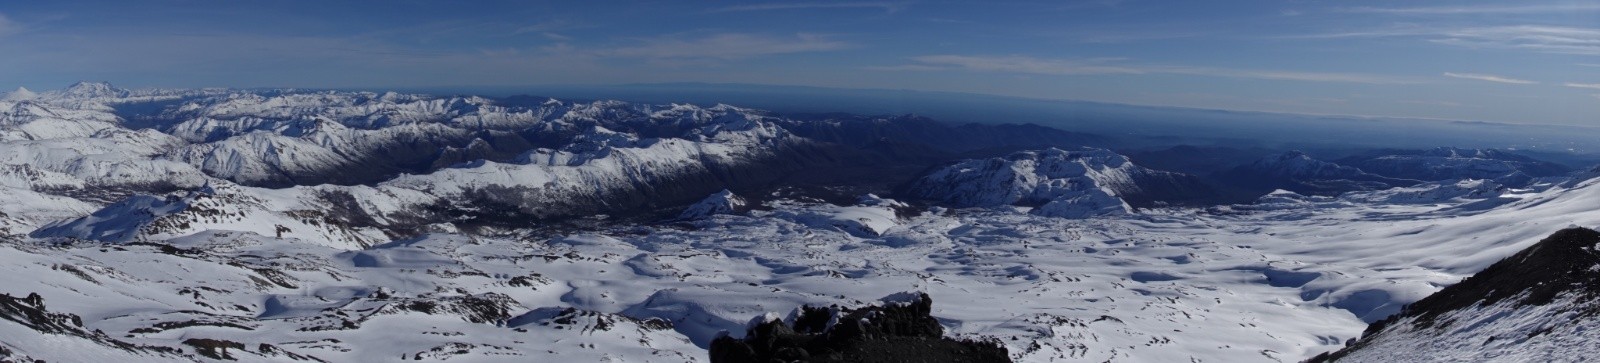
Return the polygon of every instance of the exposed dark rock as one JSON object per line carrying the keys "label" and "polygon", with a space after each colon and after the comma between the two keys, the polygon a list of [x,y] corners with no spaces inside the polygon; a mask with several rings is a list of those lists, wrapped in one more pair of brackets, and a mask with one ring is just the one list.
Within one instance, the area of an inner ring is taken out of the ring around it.
{"label": "exposed dark rock", "polygon": [[242,343],[232,341],[202,338],[192,338],[184,341],[183,344],[194,347],[197,353],[203,356],[214,359],[225,360],[237,360],[233,355],[229,353],[229,349],[238,350],[244,350],[246,346]]}
{"label": "exposed dark rock", "polygon": [[[174,348],[138,345],[116,340],[97,330],[90,331],[84,327],[82,319],[78,315],[51,312],[46,308],[43,298],[36,293],[30,293],[27,297],[17,298],[7,294],[0,294],[0,319],[11,321],[40,333],[62,335],[80,338],[110,347],[131,352],[151,354],[158,356],[174,356],[178,351]],[[15,353],[0,352],[0,359]]]}
{"label": "exposed dark rock", "polygon": [[836,306],[824,308],[807,306],[800,309],[792,323],[786,324],[780,320],[754,321],[743,340],[721,335],[709,347],[711,362],[1010,362],[1009,351],[998,342],[962,340],[943,337],[943,327],[931,315],[932,298],[923,292],[908,299],[894,299],[881,306],[871,306],[855,309],[843,309]]}
{"label": "exposed dark rock", "polygon": [[431,298],[417,298],[406,301],[392,303],[379,310],[376,314],[391,314],[408,311],[434,315],[445,314],[458,316],[468,322],[484,324],[502,324],[511,318],[510,311],[518,306],[515,300],[503,294],[493,293],[486,294]]}

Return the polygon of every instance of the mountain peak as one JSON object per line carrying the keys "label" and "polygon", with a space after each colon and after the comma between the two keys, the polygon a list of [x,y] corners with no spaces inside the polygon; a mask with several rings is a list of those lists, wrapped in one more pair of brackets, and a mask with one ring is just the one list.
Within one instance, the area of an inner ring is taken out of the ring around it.
{"label": "mountain peak", "polygon": [[679,216],[680,219],[695,219],[704,218],[719,214],[736,214],[741,213],[746,209],[748,204],[745,200],[727,189],[721,191],[713,194],[699,202],[685,209]]}
{"label": "mountain peak", "polygon": [[7,93],[3,99],[7,101],[17,101],[30,100],[36,98],[37,94],[23,87],[19,87],[14,91]]}
{"label": "mountain peak", "polygon": [[1285,160],[1306,159],[1311,159],[1309,155],[1301,151],[1297,150],[1291,150],[1278,155],[1277,159],[1281,161]]}
{"label": "mountain peak", "polygon": [[68,96],[86,98],[111,97],[121,97],[126,96],[127,91],[123,89],[117,88],[107,82],[100,82],[80,81],[69,86],[62,91],[63,94]]}

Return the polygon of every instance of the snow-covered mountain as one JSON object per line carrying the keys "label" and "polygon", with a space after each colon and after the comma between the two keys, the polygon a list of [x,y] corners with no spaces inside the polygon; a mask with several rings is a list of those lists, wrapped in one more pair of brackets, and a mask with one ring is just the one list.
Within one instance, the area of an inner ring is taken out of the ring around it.
{"label": "snow-covered mountain", "polygon": [[[695,106],[304,90],[131,90],[84,82],[64,90],[11,92],[0,98],[0,314],[0,361],[578,361],[679,362],[708,360],[716,341],[743,343],[755,354],[799,354],[768,338],[818,342],[836,338],[929,344],[917,353],[957,350],[1020,361],[1297,361],[1342,347],[1369,325],[1401,312],[1369,346],[1415,346],[1403,328],[1428,297],[1488,268],[1566,226],[1600,226],[1600,172],[1533,178],[1524,183],[1464,178],[1424,182],[1390,178],[1293,154],[1256,163],[1268,183],[1336,187],[1263,191],[1239,205],[1205,204],[1217,191],[1197,177],[1143,167],[1114,152],[1076,144],[1111,140],[1029,126],[948,126],[913,117],[787,116],[729,105]],[[1561,334],[1587,325],[1543,323],[1570,316],[1517,304],[1514,295],[1491,305],[1449,310],[1457,342],[1480,343],[1473,327],[1500,332],[1484,353],[1567,342],[1548,338],[1512,339],[1535,321]],[[1579,243],[1559,249],[1576,272],[1588,248]],[[1502,311],[1515,320],[1470,320]],[[768,317],[797,311],[779,324]]]}
{"label": "snow-covered mountain", "polygon": [[988,207],[1017,205],[1031,207],[1034,214],[1075,218],[1132,213],[1130,202],[1147,206],[1165,196],[1205,194],[1206,188],[1194,178],[1183,174],[1152,170],[1135,165],[1125,157],[1104,149],[1087,148],[1075,151],[1051,148],[1042,150],[1019,152],[1003,157],[962,161],[928,174],[907,187],[906,195],[929,199],[957,207]]}
{"label": "snow-covered mountain", "polygon": [[732,193],[731,191],[725,189],[709,196],[697,203],[691,205],[679,214],[679,218],[684,219],[691,219],[704,218],[721,214],[736,214],[744,211],[749,208],[749,203],[744,199]]}

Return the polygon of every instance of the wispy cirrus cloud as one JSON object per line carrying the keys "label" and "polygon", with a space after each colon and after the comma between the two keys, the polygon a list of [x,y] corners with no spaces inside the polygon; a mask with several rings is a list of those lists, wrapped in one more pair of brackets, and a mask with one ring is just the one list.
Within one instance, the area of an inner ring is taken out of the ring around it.
{"label": "wispy cirrus cloud", "polygon": [[1486,27],[1461,29],[1440,33],[1445,38],[1433,40],[1440,43],[1468,46],[1522,49],[1553,53],[1600,55],[1600,29],[1588,28],[1533,25]]}
{"label": "wispy cirrus cloud", "polygon": [[1593,89],[1600,89],[1600,83],[1587,84],[1583,83],[1565,83],[1564,85],[1568,87],[1578,88]]}
{"label": "wispy cirrus cloud", "polygon": [[1502,83],[1511,84],[1537,84],[1538,82],[1529,80],[1525,80],[1488,74],[1468,73],[1460,73],[1446,72],[1442,74],[1447,77]]}
{"label": "wispy cirrus cloud", "polygon": [[820,35],[803,33],[790,37],[737,33],[725,33],[696,38],[668,37],[645,39],[643,44],[594,50],[593,54],[598,56],[664,59],[699,59],[732,60],[771,55],[839,50],[848,48],[852,44]]}
{"label": "wispy cirrus cloud", "polygon": [[1371,84],[1412,84],[1425,82],[1408,77],[1358,73],[1287,71],[1279,70],[1239,69],[1200,67],[1177,67],[1170,66],[1155,68],[1163,73],[1239,78],[1316,82],[1360,83]]}
{"label": "wispy cirrus cloud", "polygon": [[0,13],[0,36],[7,36],[21,31],[22,29],[21,25],[11,20],[2,13]]}
{"label": "wispy cirrus cloud", "polygon": [[1360,7],[1340,9],[1344,12],[1413,15],[1446,15],[1469,14],[1526,14],[1583,11],[1600,11],[1600,3],[1567,3],[1563,4],[1534,4],[1512,5],[1474,5],[1452,6],[1408,7]]}
{"label": "wispy cirrus cloud", "polygon": [[1051,59],[1022,56],[988,56],[932,55],[911,58],[915,63],[895,66],[874,68],[882,70],[909,70],[914,71],[957,70],[1053,75],[1159,74],[1174,74],[1219,77],[1295,81],[1382,84],[1399,84],[1422,83],[1422,80],[1404,77],[1354,73],[1290,71],[1282,70],[1242,69],[1172,65],[1133,64],[1117,58],[1079,59]]}
{"label": "wispy cirrus cloud", "polygon": [[1465,27],[1454,28],[1409,26],[1370,30],[1284,36],[1279,39],[1326,39],[1403,37],[1418,38],[1435,43],[1473,48],[1527,50],[1546,53],[1590,55],[1600,55],[1600,28],[1540,25],[1509,25],[1505,26]]}
{"label": "wispy cirrus cloud", "polygon": [[846,9],[850,8],[865,9],[880,9],[889,13],[894,13],[902,10],[909,6],[909,2],[797,2],[795,3],[776,3],[741,5],[712,9],[709,12],[736,12],[759,11],[812,9]]}
{"label": "wispy cirrus cloud", "polygon": [[1075,60],[1045,59],[1023,56],[973,56],[951,55],[932,55],[915,57],[911,60],[921,64],[903,65],[911,69],[934,70],[952,67],[970,70],[1055,75],[1129,74],[1140,73],[1148,73],[1138,69],[1107,64],[1097,60]]}

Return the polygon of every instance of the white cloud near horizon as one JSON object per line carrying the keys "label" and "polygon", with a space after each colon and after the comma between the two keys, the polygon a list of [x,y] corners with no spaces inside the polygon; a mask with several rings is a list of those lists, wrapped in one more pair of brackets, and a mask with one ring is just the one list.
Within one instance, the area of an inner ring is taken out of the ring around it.
{"label": "white cloud near horizon", "polygon": [[1534,81],[1518,79],[1494,75],[1471,73],[1460,73],[1446,72],[1442,74],[1447,77],[1485,81],[1510,84],[1537,84],[1538,82]]}
{"label": "white cloud near horizon", "polygon": [[1418,83],[1422,81],[1406,78],[1371,74],[1223,68],[1189,66],[1128,64],[1119,59],[1101,59],[1079,60],[1047,59],[1023,56],[986,56],[932,55],[912,58],[914,64],[872,68],[880,70],[902,70],[921,71],[957,69],[961,70],[1052,75],[1160,74],[1172,74],[1237,78],[1317,82],[1365,83],[1370,84],[1405,84]]}
{"label": "white cloud near horizon", "polygon": [[786,10],[813,9],[871,8],[877,8],[889,13],[894,13],[904,9],[910,3],[900,2],[808,2],[804,3],[778,3],[739,5],[713,9],[709,12],[736,12],[759,11]]}
{"label": "white cloud near horizon", "polygon": [[801,33],[791,37],[780,37],[764,35],[737,33],[724,33],[698,38],[667,37],[648,39],[639,45],[601,49],[593,52],[597,56],[667,59],[701,59],[734,60],[769,55],[830,51],[849,48],[851,44],[819,35]]}
{"label": "white cloud near horizon", "polygon": [[1595,89],[1600,89],[1600,83],[1591,84],[1577,83],[1565,83],[1564,85],[1568,87],[1578,88]]}

